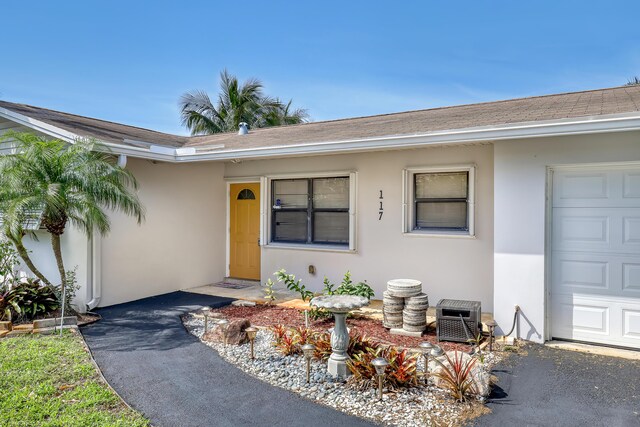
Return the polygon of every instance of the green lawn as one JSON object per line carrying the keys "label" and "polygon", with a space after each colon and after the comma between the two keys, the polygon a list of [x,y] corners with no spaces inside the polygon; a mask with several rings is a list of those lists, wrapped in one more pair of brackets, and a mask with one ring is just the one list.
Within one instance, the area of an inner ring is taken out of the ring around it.
{"label": "green lawn", "polygon": [[63,337],[28,335],[0,340],[0,426],[146,426],[150,425],[141,415],[127,408],[118,397],[101,379],[94,367],[80,337],[71,333],[66,333]]}

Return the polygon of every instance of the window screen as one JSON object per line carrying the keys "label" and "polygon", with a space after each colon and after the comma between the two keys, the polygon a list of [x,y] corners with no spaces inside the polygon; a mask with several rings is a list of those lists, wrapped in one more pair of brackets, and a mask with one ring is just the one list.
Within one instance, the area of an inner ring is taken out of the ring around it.
{"label": "window screen", "polygon": [[456,230],[465,231],[469,230],[468,221],[468,181],[469,173],[465,172],[451,172],[423,173],[414,175],[415,224],[413,229],[420,230]]}

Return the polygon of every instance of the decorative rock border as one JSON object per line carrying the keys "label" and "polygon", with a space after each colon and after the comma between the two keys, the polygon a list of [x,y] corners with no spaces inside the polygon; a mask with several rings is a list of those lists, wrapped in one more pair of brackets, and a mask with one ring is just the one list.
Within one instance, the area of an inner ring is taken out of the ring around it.
{"label": "decorative rock border", "polygon": [[[344,382],[328,374],[326,364],[314,359],[311,363],[311,381],[308,385],[305,380],[305,361],[302,355],[284,356],[277,352],[273,345],[273,333],[261,327],[254,343],[256,359],[249,359],[249,344],[236,346],[204,341],[203,343],[218,352],[223,359],[246,373],[272,385],[286,389],[314,402],[332,407],[346,413],[386,425],[413,427],[429,425],[457,425],[462,421],[467,422],[469,414],[477,414],[477,402],[457,403],[443,390],[435,386],[433,380],[426,384],[406,389],[400,389],[390,393],[385,389],[382,402],[378,400],[375,387],[362,391],[351,388]],[[204,329],[204,320],[194,313],[182,317],[185,328],[192,334],[201,340]],[[495,355],[485,352],[485,361],[488,370],[496,361]],[[421,356],[418,360],[418,368],[421,372],[424,368],[424,360]]]}
{"label": "decorative rock border", "polygon": [[56,318],[36,319],[32,323],[13,325],[11,321],[6,321],[0,322],[0,338],[8,338],[21,335],[30,334],[52,334],[60,330],[60,324],[62,319],[63,329],[77,328],[77,317],[73,316],[66,316],[63,318]]}

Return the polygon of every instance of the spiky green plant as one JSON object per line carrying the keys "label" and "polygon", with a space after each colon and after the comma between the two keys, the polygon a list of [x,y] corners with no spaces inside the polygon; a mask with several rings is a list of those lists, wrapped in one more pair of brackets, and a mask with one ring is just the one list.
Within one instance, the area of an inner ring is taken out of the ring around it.
{"label": "spiky green plant", "polygon": [[440,367],[433,375],[439,379],[443,387],[448,390],[457,401],[462,402],[472,395],[477,394],[477,385],[473,376],[473,369],[476,363],[477,359],[473,358],[469,358],[465,359],[462,352],[455,351],[452,359],[446,352],[444,356],[446,363],[441,361],[436,358],[434,359]]}

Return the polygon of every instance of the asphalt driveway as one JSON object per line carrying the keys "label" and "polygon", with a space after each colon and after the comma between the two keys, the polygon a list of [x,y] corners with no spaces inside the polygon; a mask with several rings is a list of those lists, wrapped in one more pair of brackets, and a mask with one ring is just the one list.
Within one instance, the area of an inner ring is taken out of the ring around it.
{"label": "asphalt driveway", "polygon": [[208,305],[214,307],[228,304],[231,300],[223,298],[185,292],[176,292],[99,310],[103,320],[82,328],[82,332],[98,364],[109,382],[129,404],[146,415],[155,426],[291,426],[372,426],[373,424],[301,398],[295,394],[269,385],[246,374],[223,360],[213,351],[187,332],[180,321],[179,314]]}
{"label": "asphalt driveway", "polygon": [[498,386],[494,390],[489,403],[492,413],[476,420],[474,425],[481,426],[640,426],[640,361],[593,355],[532,344],[525,347],[525,355],[513,355],[495,369],[495,373],[499,379]]}

